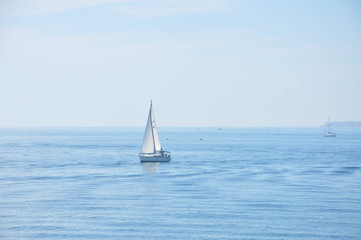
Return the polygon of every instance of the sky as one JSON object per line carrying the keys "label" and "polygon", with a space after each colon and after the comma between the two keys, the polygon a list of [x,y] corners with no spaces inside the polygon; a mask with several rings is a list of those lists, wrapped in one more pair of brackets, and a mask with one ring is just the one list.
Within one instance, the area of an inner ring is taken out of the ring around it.
{"label": "sky", "polygon": [[264,127],[321,126],[330,116],[332,121],[361,121],[361,0],[310,0],[298,1],[276,0],[66,0],[59,1],[34,0],[0,0],[0,127],[35,127],[118,126],[122,127],[145,126],[150,102],[152,99],[158,127],[201,127],[205,126],[240,127]]}

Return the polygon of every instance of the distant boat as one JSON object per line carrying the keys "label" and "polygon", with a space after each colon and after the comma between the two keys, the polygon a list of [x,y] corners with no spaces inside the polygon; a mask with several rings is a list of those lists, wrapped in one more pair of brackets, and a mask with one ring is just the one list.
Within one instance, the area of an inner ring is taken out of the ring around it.
{"label": "distant boat", "polygon": [[148,114],[147,123],[144,135],[141,151],[139,155],[141,163],[142,162],[169,162],[171,159],[171,153],[167,151],[163,151],[162,147],[160,143],[159,137],[157,129],[152,106],[152,100],[151,102],[150,109]]}
{"label": "distant boat", "polygon": [[332,129],[330,129],[329,122],[330,122],[330,118],[328,118],[327,127],[327,133],[325,130],[324,137],[336,137],[336,133],[332,132]]}

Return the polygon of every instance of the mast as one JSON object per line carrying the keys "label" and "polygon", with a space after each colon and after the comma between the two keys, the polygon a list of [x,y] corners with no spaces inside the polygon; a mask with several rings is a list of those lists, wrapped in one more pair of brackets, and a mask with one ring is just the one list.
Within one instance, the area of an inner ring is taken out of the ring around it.
{"label": "mast", "polygon": [[153,136],[155,148],[156,153],[157,151],[161,151],[162,149],[160,141],[158,132],[157,127],[157,126],[154,115],[154,110],[152,105],[151,114],[152,128],[153,132]]}
{"label": "mast", "polygon": [[150,110],[149,115],[150,113],[151,122],[150,120],[151,124],[151,130],[153,142],[153,152],[156,153],[155,141],[154,136],[153,122],[152,115],[153,115],[152,112],[153,114],[152,105],[152,99],[151,101]]}
{"label": "mast", "polygon": [[155,149],[154,137],[152,119],[152,106],[151,104],[149,111],[147,122],[144,134],[142,147],[141,152],[142,153],[146,153],[150,154],[151,153],[155,153],[156,147]]}
{"label": "mast", "polygon": [[330,131],[329,123],[330,121],[330,117],[329,116],[328,121],[327,130],[329,134]]}

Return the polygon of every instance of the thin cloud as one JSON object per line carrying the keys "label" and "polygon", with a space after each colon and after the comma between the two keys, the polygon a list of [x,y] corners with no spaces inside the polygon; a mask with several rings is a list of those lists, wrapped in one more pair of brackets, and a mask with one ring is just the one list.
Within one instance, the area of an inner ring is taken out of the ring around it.
{"label": "thin cloud", "polygon": [[230,0],[155,0],[151,1],[137,0],[68,0],[57,1],[39,0],[13,0],[13,1],[0,2],[0,17],[15,17],[26,16],[47,15],[71,10],[78,9],[100,5],[112,4],[112,7],[108,10],[133,18],[148,18],[184,14],[193,14],[197,13],[221,11],[229,9]]}
{"label": "thin cloud", "polygon": [[77,1],[71,0],[54,1],[42,0],[14,0],[10,1],[0,2],[0,16],[5,17],[33,16],[40,15],[45,15],[57,13],[71,10],[100,5],[120,3],[129,3],[138,2],[141,0],[75,0]]}
{"label": "thin cloud", "polygon": [[192,0],[156,0],[154,1],[144,1],[129,5],[125,5],[112,8],[112,11],[119,13],[128,17],[135,18],[150,18],[168,16],[184,14],[192,14],[208,12],[212,12],[223,11],[229,9],[228,5],[229,1],[213,0],[200,0],[196,1]]}

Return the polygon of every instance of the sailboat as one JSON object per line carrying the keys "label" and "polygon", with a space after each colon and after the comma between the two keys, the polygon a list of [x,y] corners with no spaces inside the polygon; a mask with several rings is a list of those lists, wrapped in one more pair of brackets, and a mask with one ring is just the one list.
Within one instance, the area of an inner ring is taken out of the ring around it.
{"label": "sailboat", "polygon": [[336,137],[336,133],[332,132],[332,128],[331,130],[329,126],[330,118],[328,118],[327,127],[327,132],[324,133],[324,137]]}
{"label": "sailboat", "polygon": [[150,108],[148,116],[146,127],[143,140],[141,151],[139,155],[141,163],[142,162],[169,162],[171,159],[171,153],[167,151],[163,151],[162,147],[160,143],[158,132],[154,116],[154,113],[152,105],[152,100],[151,103]]}

